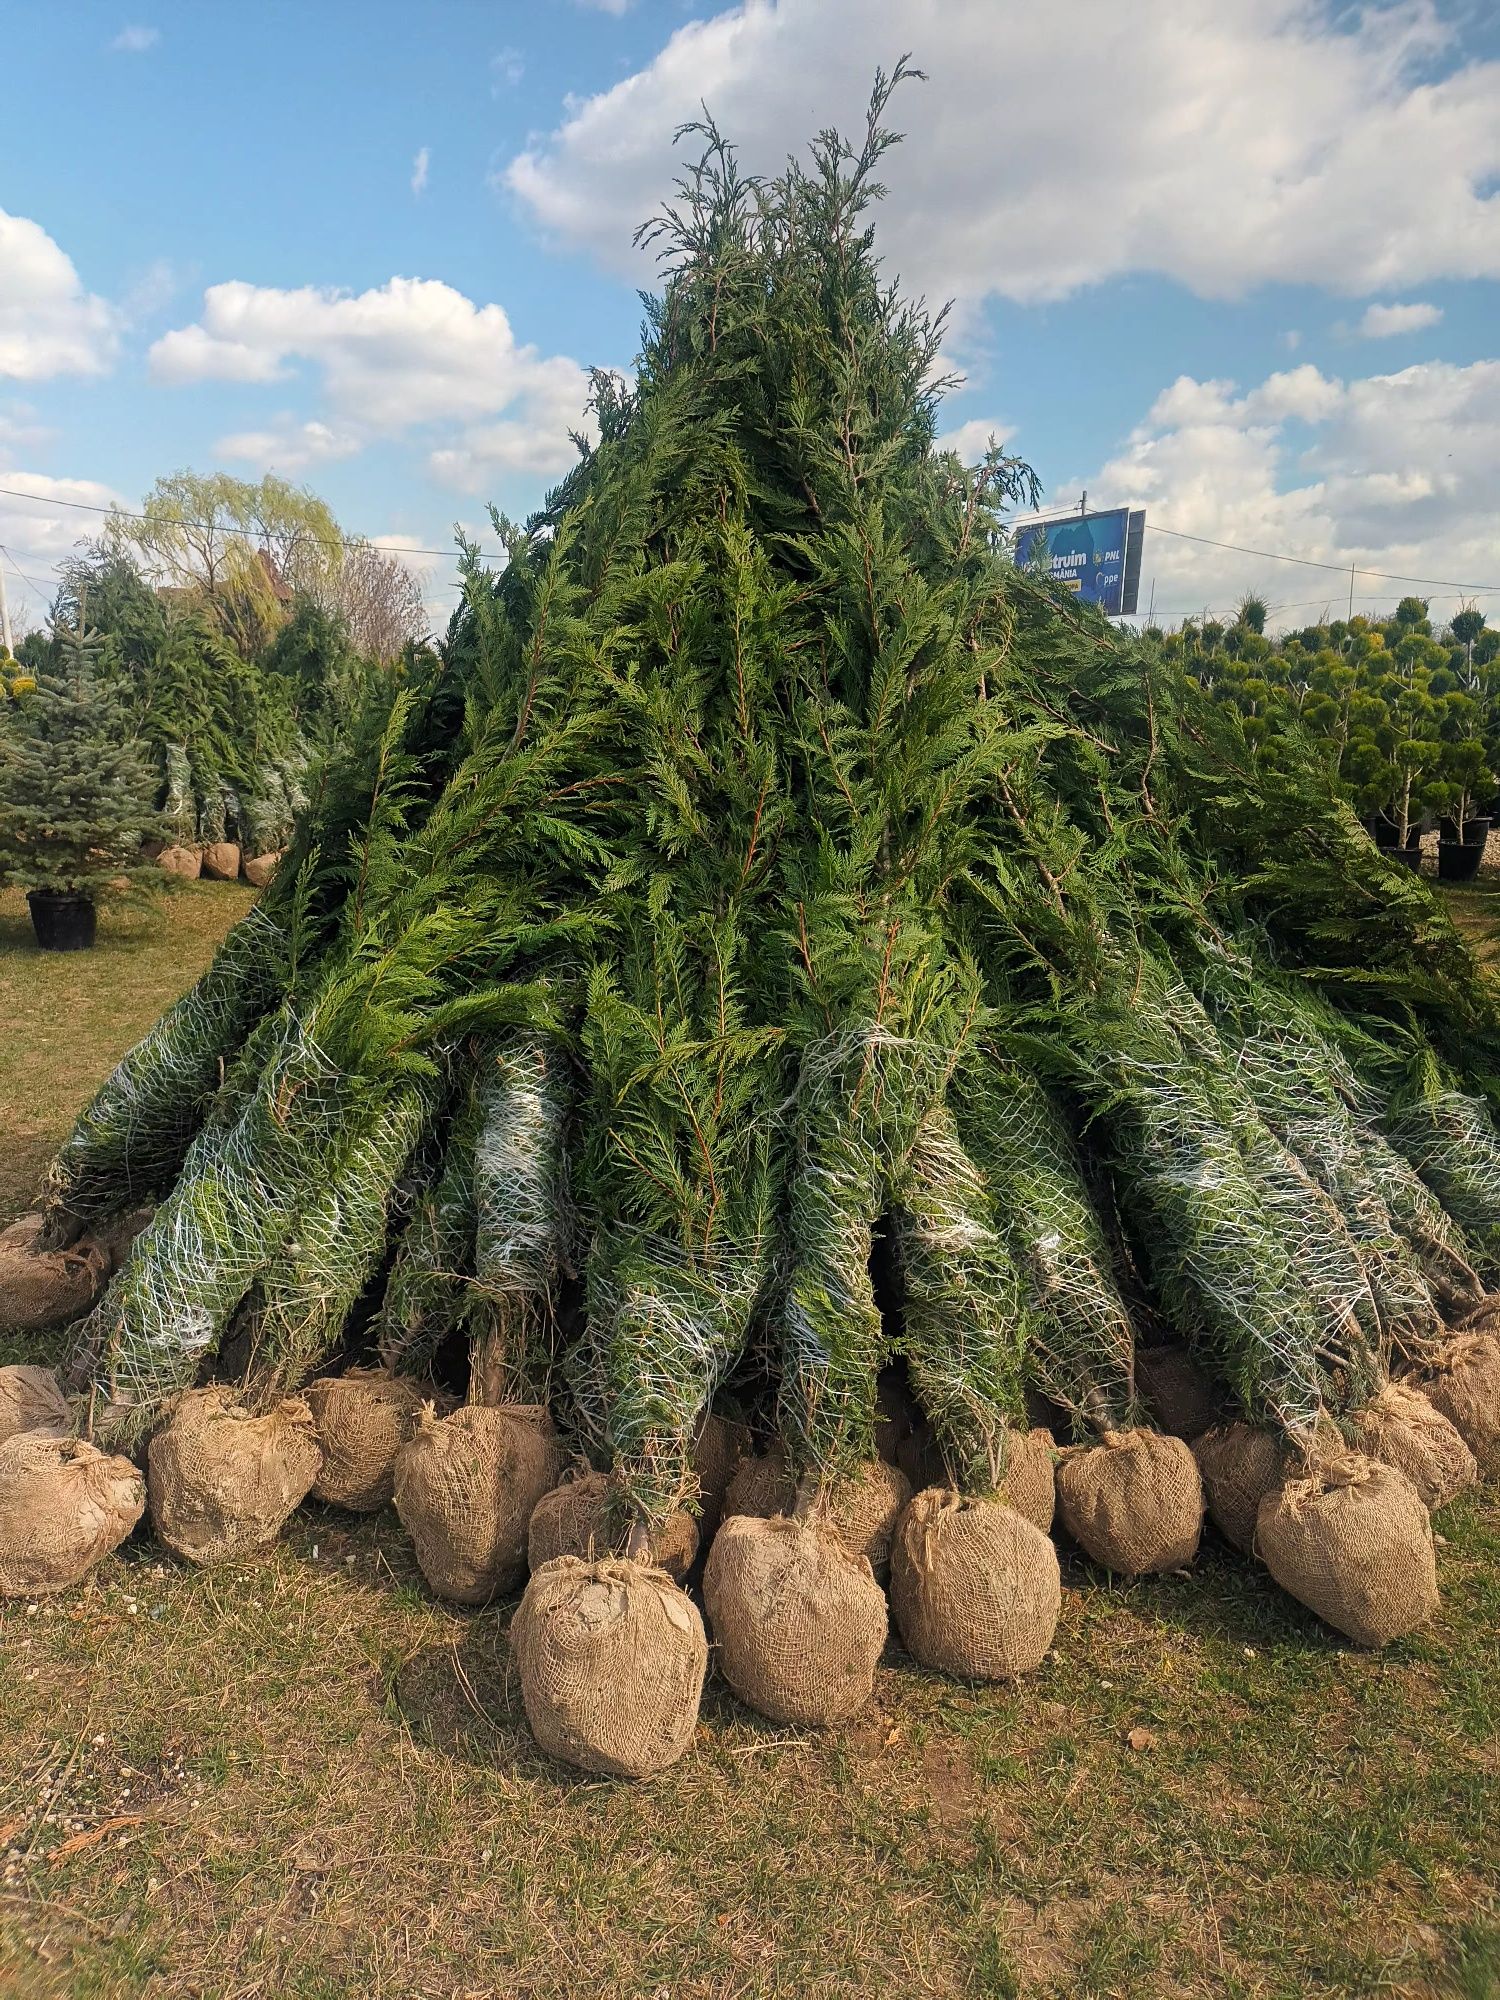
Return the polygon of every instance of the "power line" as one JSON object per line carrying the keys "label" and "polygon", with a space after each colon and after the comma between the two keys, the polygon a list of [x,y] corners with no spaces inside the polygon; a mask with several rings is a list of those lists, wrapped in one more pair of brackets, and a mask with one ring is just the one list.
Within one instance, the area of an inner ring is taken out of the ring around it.
{"label": "power line", "polygon": [[[72,501],[55,496],[30,493],[0,485],[0,495],[30,501],[34,503],[147,522],[154,518],[143,513],[119,507]],[[321,547],[372,547],[381,553],[408,554],[454,558],[454,549],[436,549],[378,543],[368,537],[352,536],[322,537],[304,533],[298,537]],[[250,531],[226,526],[220,523],[185,520],[168,524],[252,540],[256,539]]]}
{"label": "power line", "polygon": [[1500,591],[1500,584],[1466,584],[1447,579],[1435,579],[1382,571],[1354,563],[1335,563],[1278,552],[1252,548],[1165,527],[1148,519],[1145,532],[1160,534],[1228,551],[1324,570],[1347,577],[1351,573],[1390,581],[1421,584],[1462,594],[1492,594]]}
{"label": "power line", "polygon": [[[1500,584],[1467,583],[1384,571],[1353,563],[1337,563],[1251,547],[1166,527],[1148,519],[1146,531],[1264,560],[1274,560],[1345,576],[1351,574],[1387,581],[1415,584],[1462,594],[1488,595],[1500,593]],[[154,518],[134,510],[73,501],[0,486],[0,495],[47,505],[146,522]],[[453,558],[454,550],[377,543],[366,537],[339,536],[332,538],[307,535],[301,538],[323,547],[371,546],[384,553]],[[250,531],[202,521],[182,521],[173,525],[254,540]]]}

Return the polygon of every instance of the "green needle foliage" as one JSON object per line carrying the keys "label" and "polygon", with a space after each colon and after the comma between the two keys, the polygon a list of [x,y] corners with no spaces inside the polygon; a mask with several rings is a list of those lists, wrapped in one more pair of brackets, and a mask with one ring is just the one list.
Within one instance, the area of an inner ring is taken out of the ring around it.
{"label": "green needle foliage", "polygon": [[[162,1206],[78,1339],[100,1432],[136,1437],[230,1331],[256,1330],[254,1386],[267,1395],[362,1338],[414,1373],[466,1334],[474,1396],[548,1399],[578,1448],[611,1474],[642,1546],[691,1492],[694,1435],[726,1388],[777,1434],[806,1493],[852,1474],[875,1450],[877,1373],[900,1361],[959,1488],[995,1489],[1028,1381],[1062,1407],[1080,1440],[1137,1422],[1131,1307],[1143,1293],[1251,1417],[1307,1440],[1378,1387],[1393,1350],[1418,1353],[1479,1293],[1472,1246],[1500,1241],[1500,1148],[1484,1100],[1500,1073],[1500,1015],[1471,955],[1419,880],[1379,857],[1321,757],[1292,731],[1248,728],[1239,706],[1011,563],[1006,512],[1037,498],[1029,470],[995,450],[971,468],[938,447],[942,319],[883,278],[873,238],[896,66],[854,145],[827,131],[777,178],[752,180],[710,123],[675,205],[645,232],[663,262],[633,382],[594,378],[595,440],[531,522],[495,521],[507,562],[492,575],[467,551],[465,600],[442,649],[353,713],[339,755],[319,766],[271,899],[263,977],[248,929],[99,1095],[55,1170],[53,1215],[93,1220],[148,1186]],[[1247,605],[1232,657],[1263,667],[1261,615]],[[871,1259],[889,1243],[893,1285],[876,1291]]]}

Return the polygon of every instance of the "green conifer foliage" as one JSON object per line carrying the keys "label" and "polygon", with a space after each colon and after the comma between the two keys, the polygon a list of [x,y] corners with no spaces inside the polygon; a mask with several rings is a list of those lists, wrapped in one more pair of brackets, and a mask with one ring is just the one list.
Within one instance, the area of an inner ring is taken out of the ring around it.
{"label": "green conifer foliage", "polygon": [[97,671],[97,645],[77,626],[56,633],[52,658],[37,670],[37,687],[17,703],[0,746],[0,871],[7,882],[24,889],[100,897],[114,880],[138,868],[140,843],[151,827],[154,780],[129,729],[122,703]]}

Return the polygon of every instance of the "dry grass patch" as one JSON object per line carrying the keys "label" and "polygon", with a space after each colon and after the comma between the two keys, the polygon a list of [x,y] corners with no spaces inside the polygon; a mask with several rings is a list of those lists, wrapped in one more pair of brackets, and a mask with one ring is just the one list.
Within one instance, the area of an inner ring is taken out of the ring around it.
{"label": "dry grass patch", "polygon": [[0,893],[0,1085],[0,1223],[30,1207],[49,1157],[104,1076],[162,1012],[206,967],[226,930],[251,907],[256,893],[244,885],[197,882],[180,887],[152,907],[102,909],[96,949],[84,955],[37,951],[23,894],[13,890]]}
{"label": "dry grass patch", "polygon": [[[1068,2000],[1159,1995],[1286,2000],[1313,1993],[1481,2000],[1500,1994],[1500,1506],[1492,1486],[1442,1516],[1444,1613],[1432,1627],[1375,1658],[1355,1654],[1214,1540],[1192,1574],[1120,1585],[1073,1561],[1053,1656],[1017,1689],[959,1687],[888,1652],[870,1709],[828,1738],[760,1722],[711,1679],[696,1750],[650,1786],[589,1779],[541,1759],[525,1728],[501,1610],[462,1614],[429,1599],[392,1511],[360,1519],[309,1506],[265,1560],[194,1573],[138,1538],[69,1599],[0,1607],[0,1993],[61,2000],[372,2000],[604,2000],[794,2000],[899,1993],[921,2000]],[[15,898],[0,901],[0,970],[12,1022],[4,1062],[6,1213],[26,1205],[46,1155],[111,1061],[195,975],[248,894],[205,883],[167,905],[161,920],[109,919],[103,948],[85,960],[43,960],[22,942]]]}

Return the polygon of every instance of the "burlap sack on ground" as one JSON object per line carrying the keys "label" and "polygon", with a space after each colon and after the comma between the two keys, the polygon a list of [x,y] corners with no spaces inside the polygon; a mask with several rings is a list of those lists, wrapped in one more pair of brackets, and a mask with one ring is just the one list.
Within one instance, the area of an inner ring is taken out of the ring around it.
{"label": "burlap sack on ground", "polygon": [[242,872],[246,882],[256,888],[265,888],[273,878],[281,858],[280,851],[246,858],[242,861]]}
{"label": "burlap sack on ground", "polygon": [[726,1518],[713,1544],[704,1573],[704,1596],[724,1677],[740,1700],[775,1721],[827,1727],[850,1718],[868,1698],[887,1629],[886,1601],[865,1560],[851,1557],[836,1532],[824,1522],[736,1515]]}
{"label": "burlap sack on ground", "polygon": [[161,870],[185,879],[197,879],[202,871],[202,855],[198,849],[175,845],[163,848],[157,858],[157,865]]}
{"label": "burlap sack on ground", "polygon": [[527,1718],[537,1742],[547,1754],[588,1771],[639,1778],[667,1768],[681,1757],[694,1737],[707,1661],[707,1645],[702,1620],[694,1604],[662,1571],[626,1560],[586,1561],[562,1555],[534,1573],[509,1627]]}
{"label": "burlap sack on ground", "polygon": [[1412,1386],[1391,1381],[1353,1418],[1351,1443],[1364,1455],[1406,1473],[1430,1511],[1439,1509],[1478,1478],[1476,1460],[1456,1428],[1428,1397]]}
{"label": "burlap sack on ground", "polygon": [[1476,1460],[1481,1475],[1500,1472],[1500,1333],[1459,1333],[1444,1345],[1437,1356],[1407,1377],[1409,1385],[1420,1390],[1455,1428]]}
{"label": "burlap sack on ground", "polygon": [[168,1550],[199,1566],[232,1559],[269,1545],[311,1489],[319,1471],[320,1453],[312,1412],[302,1398],[289,1398],[258,1416],[240,1405],[232,1385],[213,1384],[180,1396],[166,1423],[152,1436],[147,1453],[147,1485],[153,1529]]}
{"label": "burlap sack on ground", "polygon": [[[537,1502],[528,1525],[528,1559],[532,1573],[565,1555],[592,1562],[624,1553],[632,1529],[627,1512],[615,1504],[615,1486],[606,1474],[585,1469],[552,1489]],[[685,1509],[674,1510],[654,1537],[653,1566],[679,1584],[692,1566],[699,1546],[698,1524]]]}
{"label": "burlap sack on ground", "polygon": [[796,1498],[796,1483],[780,1445],[773,1443],[766,1454],[746,1456],[739,1462],[729,1482],[723,1506],[723,1516],[727,1519],[736,1515],[766,1518],[791,1512]]}
{"label": "burlap sack on ground", "polygon": [[315,1498],[359,1512],[375,1511],[392,1500],[396,1455],[416,1430],[425,1392],[415,1380],[378,1368],[352,1368],[342,1375],[315,1380],[304,1393],[317,1427],[322,1459],[313,1494]]}
{"label": "burlap sack on ground", "polygon": [[900,1518],[892,1548],[891,1596],[896,1625],[908,1652],[923,1665],[964,1679],[1010,1679],[1037,1668],[1050,1648],[1062,1602],[1057,1554],[1048,1536],[1013,1508],[994,1500],[961,1498],[950,1490],[931,1489],[915,1497]]}
{"label": "burlap sack on ground", "polygon": [[1172,1345],[1138,1348],[1135,1358],[1136,1386],[1159,1430],[1189,1442],[1220,1421],[1224,1412],[1212,1382],[1185,1347]]}
{"label": "burlap sack on ground", "polygon": [[19,1433],[38,1430],[65,1431],[70,1424],[70,1409],[55,1374],[51,1369],[25,1364],[0,1366],[0,1443]]}
{"label": "burlap sack on ground", "polygon": [[38,1595],[71,1587],[131,1533],[146,1506],[145,1486],[138,1469],[125,1458],[106,1455],[85,1440],[46,1431],[26,1431],[0,1444],[0,1596]]}
{"label": "burlap sack on ground", "polygon": [[752,1452],[751,1434],[744,1424],[710,1413],[702,1420],[693,1448],[693,1470],[698,1483],[698,1530],[700,1545],[710,1541],[723,1515],[730,1484],[739,1466]]}
{"label": "burlap sack on ground", "polygon": [[558,1482],[562,1458],[546,1412],[537,1406],[469,1404],[441,1419],[432,1405],[423,1406],[416,1433],[397,1455],[394,1485],[395,1506],[427,1581],[436,1594],[462,1604],[481,1604],[520,1585],[527,1572],[527,1530],[535,1504]]}
{"label": "burlap sack on ground", "polygon": [[1241,1421],[1214,1426],[1193,1441],[1192,1448],[1200,1473],[1209,1516],[1225,1539],[1244,1554],[1252,1554],[1260,1502],[1283,1481],[1285,1468],[1281,1446],[1274,1433]]}
{"label": "burlap sack on ground", "polygon": [[63,1326],[81,1317],[92,1305],[110,1274],[107,1255],[91,1237],[83,1236],[67,1249],[41,1253],[36,1246],[43,1224],[41,1215],[27,1215],[0,1232],[0,1332],[31,1333]]}
{"label": "burlap sack on ground", "polygon": [[1093,1560],[1116,1572],[1134,1576],[1186,1567],[1196,1556],[1204,1510],[1203,1488],[1194,1456],[1185,1441],[1141,1428],[1107,1434],[1100,1445],[1065,1455],[1057,1470],[1057,1507],[1062,1526]]}
{"label": "burlap sack on ground", "polygon": [[889,1571],[891,1539],[898,1519],[911,1497],[911,1486],[899,1469],[879,1459],[865,1462],[853,1476],[820,1489],[812,1479],[805,1481],[797,1502],[802,1511],[818,1510],[839,1536],[850,1556],[866,1558],[877,1581],[883,1583]]}
{"label": "burlap sack on ground", "polygon": [[1051,1430],[1036,1427],[1027,1431],[1011,1433],[1002,1479],[994,1497],[1020,1514],[1044,1534],[1049,1534],[1053,1523],[1056,1504],[1056,1446]]}
{"label": "burlap sack on ground", "polygon": [[1321,1618],[1361,1646],[1378,1647],[1419,1626],[1436,1613],[1439,1604],[1434,1543],[1428,1512],[1412,1482],[1401,1471],[1348,1451],[1283,1484],[1261,1501],[1255,1547],[1278,1584]]}

